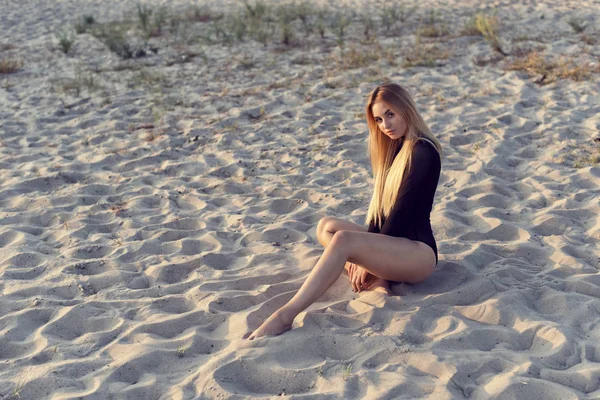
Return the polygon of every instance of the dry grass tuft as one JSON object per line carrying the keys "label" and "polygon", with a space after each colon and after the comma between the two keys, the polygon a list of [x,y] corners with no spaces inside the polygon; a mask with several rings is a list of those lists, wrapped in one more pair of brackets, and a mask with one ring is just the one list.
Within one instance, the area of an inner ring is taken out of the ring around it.
{"label": "dry grass tuft", "polygon": [[481,32],[480,31],[477,27],[476,20],[476,16],[472,16],[464,25],[461,30],[459,34],[462,36],[481,36]]}
{"label": "dry grass tuft", "polygon": [[0,59],[0,74],[7,74],[16,72],[21,69],[23,65],[23,61],[22,60],[12,59]]}
{"label": "dry grass tuft", "polygon": [[12,50],[16,48],[17,47],[10,43],[0,43],[0,52],[10,50]]}
{"label": "dry grass tuft", "polygon": [[488,16],[480,13],[475,16],[475,26],[477,29],[494,50],[505,56],[507,55],[502,49],[500,44],[500,40],[498,32],[498,20],[497,16]]}
{"label": "dry grass tuft", "polygon": [[583,41],[585,43],[589,45],[595,45],[599,43],[600,41],[598,38],[600,36],[597,34],[593,35],[585,34],[581,36],[581,38]]}
{"label": "dry grass tuft", "polygon": [[439,60],[444,60],[449,58],[450,54],[449,50],[445,49],[441,49],[434,45],[424,45],[418,42],[412,49],[412,50],[404,54],[404,61],[401,66],[405,68],[420,66],[429,67],[434,67],[440,65]]}
{"label": "dry grass tuft", "polygon": [[369,46],[366,48],[361,48],[351,45],[346,51],[342,53],[340,57],[337,61],[338,68],[343,69],[353,69],[366,67],[375,63],[386,61],[389,65],[393,66],[397,65],[396,58],[392,47],[385,49],[378,43],[374,46]]}
{"label": "dry grass tuft", "polygon": [[213,13],[205,6],[204,7],[198,6],[194,6],[184,12],[184,19],[189,21],[205,23],[222,18],[222,15]]}
{"label": "dry grass tuft", "polygon": [[600,149],[595,149],[597,150],[593,153],[583,155],[575,159],[573,163],[573,168],[578,168],[576,169],[583,168],[589,166],[593,166],[600,165]]}
{"label": "dry grass tuft", "polygon": [[589,64],[581,64],[572,58],[561,57],[558,61],[549,61],[537,52],[533,52],[521,57],[517,58],[505,67],[506,70],[520,70],[525,71],[530,75],[537,76],[536,83],[543,84],[548,84],[554,82],[558,79],[570,79],[576,81],[582,81],[591,78],[592,74],[600,72],[600,66],[593,67]]}
{"label": "dry grass tuft", "polygon": [[435,38],[444,36],[449,34],[449,30],[446,25],[439,21],[434,10],[431,10],[427,19],[427,20],[422,19],[419,27],[417,33],[418,36],[423,37]]}

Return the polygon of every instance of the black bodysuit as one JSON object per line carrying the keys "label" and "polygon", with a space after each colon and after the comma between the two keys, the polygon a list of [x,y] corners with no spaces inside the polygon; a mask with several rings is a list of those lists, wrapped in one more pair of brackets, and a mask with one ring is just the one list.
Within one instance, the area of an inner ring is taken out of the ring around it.
{"label": "black bodysuit", "polygon": [[439,154],[430,142],[426,140],[418,140],[413,150],[410,170],[404,175],[396,201],[388,217],[384,219],[381,227],[375,225],[373,221],[369,224],[368,232],[384,234],[396,237],[404,237],[409,239],[423,242],[431,247],[435,254],[437,265],[438,257],[437,248],[430,222],[430,215],[441,169],[441,162]]}

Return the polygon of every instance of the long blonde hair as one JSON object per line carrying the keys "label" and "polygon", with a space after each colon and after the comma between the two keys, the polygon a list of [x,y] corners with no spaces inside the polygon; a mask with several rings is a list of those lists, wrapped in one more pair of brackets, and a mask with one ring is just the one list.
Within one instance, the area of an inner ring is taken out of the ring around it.
{"label": "long blonde hair", "polygon": [[[368,151],[373,172],[374,182],[374,191],[366,218],[366,223],[374,222],[380,227],[383,219],[389,216],[395,202],[405,173],[411,166],[411,154],[418,140],[428,140],[442,157],[442,148],[417,110],[415,104],[410,95],[403,87],[395,83],[388,82],[378,86],[370,93],[366,106],[366,114],[369,131]],[[407,133],[402,139],[392,140],[380,130],[372,112],[372,105],[378,101],[385,101],[397,115],[404,117],[407,124]],[[400,147],[398,155],[394,157]]]}

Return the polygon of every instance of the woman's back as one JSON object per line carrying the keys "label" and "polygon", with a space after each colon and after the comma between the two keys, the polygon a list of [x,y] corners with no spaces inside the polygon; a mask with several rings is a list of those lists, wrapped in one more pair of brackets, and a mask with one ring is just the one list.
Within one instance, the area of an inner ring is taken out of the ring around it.
{"label": "woman's back", "polygon": [[381,227],[376,226],[372,221],[369,227],[368,232],[380,233],[396,237],[403,237],[424,242],[434,249],[437,263],[437,248],[430,224],[430,215],[441,169],[441,162],[439,154],[432,144],[426,139],[419,139],[413,149],[411,166],[408,172],[402,180],[398,195],[390,214],[383,221]]}

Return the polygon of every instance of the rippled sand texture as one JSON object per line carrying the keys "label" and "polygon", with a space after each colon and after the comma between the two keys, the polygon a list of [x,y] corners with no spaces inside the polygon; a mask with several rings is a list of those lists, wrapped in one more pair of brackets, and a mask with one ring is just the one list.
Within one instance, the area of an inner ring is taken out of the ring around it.
{"label": "rippled sand texture", "polygon": [[[105,23],[135,14],[135,1],[2,1],[0,23],[3,33],[0,58],[22,59],[21,71],[0,75],[0,399],[230,399],[283,395],[306,399],[394,399],[398,398],[551,399],[600,398],[600,168],[598,164],[600,115],[599,74],[578,81],[562,78],[546,85],[535,84],[541,77],[503,68],[507,62],[480,37],[455,34],[482,2],[428,3],[450,27],[453,34],[424,40],[450,52],[429,67],[408,67],[403,61],[415,45],[419,19],[430,14],[424,5],[410,11],[401,27],[388,36],[380,32],[381,51],[392,49],[392,55],[370,67],[338,68],[339,50],[332,34],[312,47],[254,43],[176,45],[167,37],[150,39],[161,50],[155,55],[123,61],[90,34],[81,34],[69,56],[59,51],[52,32],[86,13]],[[322,252],[314,232],[319,219],[328,214],[362,223],[371,193],[370,169],[366,153],[366,126],[362,115],[366,94],[385,77],[406,85],[446,151],[432,218],[440,256],[439,268],[427,282],[418,285],[394,284],[392,298],[376,293],[353,294],[344,276],[282,336],[248,342],[240,338],[293,295]],[[576,56],[597,66],[600,46],[592,41],[600,21],[597,1],[499,2],[490,3],[484,11],[496,10],[501,18],[500,35],[509,54],[534,49],[547,56]],[[70,85],[83,77],[92,78],[101,89],[77,92]],[[572,16],[588,24],[583,34],[575,33],[567,22]],[[335,5],[362,11],[364,3],[345,1]],[[188,4],[176,0],[168,6],[182,11]],[[234,9],[239,4],[230,0],[221,10]]]}

